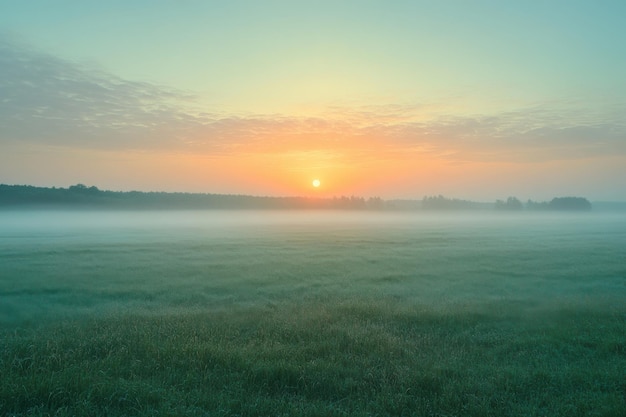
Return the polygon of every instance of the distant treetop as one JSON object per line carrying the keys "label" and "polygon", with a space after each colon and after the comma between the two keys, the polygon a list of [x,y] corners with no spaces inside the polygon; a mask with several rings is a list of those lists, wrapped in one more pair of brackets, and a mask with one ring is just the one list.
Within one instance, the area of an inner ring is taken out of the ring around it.
{"label": "distant treetop", "polygon": [[[580,197],[555,197],[549,202],[536,202],[529,199],[526,204],[526,209],[534,211],[541,210],[571,211],[589,211],[592,209],[592,205],[586,198]],[[496,208],[498,208],[498,202],[496,202]]]}
{"label": "distant treetop", "polygon": [[453,199],[447,198],[441,195],[436,196],[424,196],[422,200],[422,208],[428,210],[463,210],[475,208],[476,204],[472,201],[457,199]]}
{"label": "distant treetop", "polygon": [[580,197],[559,197],[557,198],[553,198],[548,205],[551,209],[556,210],[581,211],[589,211],[593,208],[591,204],[586,198]]}
{"label": "distant treetop", "polygon": [[497,200],[495,204],[495,208],[498,210],[504,210],[515,211],[524,209],[523,204],[520,200],[515,197],[508,197],[506,201],[498,200]]}

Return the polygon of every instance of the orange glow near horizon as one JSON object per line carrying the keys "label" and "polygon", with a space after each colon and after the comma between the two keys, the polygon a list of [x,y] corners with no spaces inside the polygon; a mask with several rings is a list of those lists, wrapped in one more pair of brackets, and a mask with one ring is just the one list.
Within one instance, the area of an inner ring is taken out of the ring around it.
{"label": "orange glow near horizon", "polygon": [[[606,171],[590,173],[585,167],[594,166],[595,161],[539,161],[530,165],[524,162],[480,160],[475,148],[454,149],[454,153],[438,153],[429,148],[412,148],[405,144],[340,130],[334,137],[329,132],[316,138],[307,135],[305,139],[279,134],[218,152],[200,148],[196,152],[168,151],[143,152],[139,151],[96,151],[59,149],[57,158],[50,158],[50,151],[32,155],[29,164],[35,166],[47,164],[51,169],[62,171],[67,164],[80,164],[81,170],[67,176],[64,183],[48,184],[65,186],[77,183],[76,173],[83,183],[105,189],[125,191],[133,190],[255,195],[260,196],[295,196],[328,198],[344,196],[421,199],[425,195],[444,195],[448,197],[472,199],[517,197],[537,199],[550,197],[553,191],[576,193],[578,189],[569,184],[576,179],[576,184],[598,180],[621,168],[619,157],[606,165]],[[544,184],[543,189],[533,185],[524,186],[530,179],[532,184]],[[314,186],[313,180],[320,180],[320,186]],[[579,173],[577,178],[572,176],[571,172]]]}
{"label": "orange glow near horizon", "polygon": [[[140,180],[145,177],[158,178],[166,191],[178,191],[256,195],[330,197],[346,195],[369,197],[377,196],[392,197],[405,192],[400,189],[417,178],[427,178],[432,187],[438,182],[427,171],[437,171],[442,162],[435,159],[427,159],[425,155],[417,159],[415,154],[393,149],[381,141],[363,137],[357,138],[337,135],[335,147],[323,140],[308,141],[284,139],[247,146],[241,150],[215,155],[202,151],[195,153],[137,153],[126,157],[125,170],[142,173],[127,180],[132,188],[145,189]],[[420,193],[419,187],[415,187],[416,196]],[[315,149],[309,143],[316,143]]]}
{"label": "orange glow near horizon", "polygon": [[[79,156],[91,169],[95,179],[84,178],[84,182],[107,188],[120,188],[96,180],[96,176],[103,176],[108,172],[109,184],[122,184],[125,189],[160,191],[200,192],[222,194],[243,194],[265,196],[300,196],[317,197],[352,196],[394,198],[421,198],[424,194],[439,193],[450,194],[447,184],[472,177],[472,172],[480,171],[478,163],[458,165],[430,151],[427,147],[418,148],[410,144],[394,142],[374,134],[366,134],[339,128],[335,134],[327,130],[317,135],[292,135],[279,131],[267,133],[256,141],[242,142],[238,147],[214,150],[198,146],[193,153],[177,151],[111,153],[110,159],[118,161],[114,171],[99,162],[104,160],[93,153]],[[316,187],[313,180],[320,181]]]}

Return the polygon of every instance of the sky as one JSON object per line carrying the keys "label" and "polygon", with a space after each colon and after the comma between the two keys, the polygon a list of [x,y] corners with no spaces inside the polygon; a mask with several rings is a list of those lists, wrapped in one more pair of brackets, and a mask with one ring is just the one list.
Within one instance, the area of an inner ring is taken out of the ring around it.
{"label": "sky", "polygon": [[64,187],[79,183],[111,190],[172,191],[285,196],[354,196],[420,199],[428,194],[483,201],[515,197],[542,201],[557,196],[583,196],[593,201],[626,199],[626,2],[619,0],[438,1],[414,0],[310,1],[88,0],[0,1],[0,183]]}

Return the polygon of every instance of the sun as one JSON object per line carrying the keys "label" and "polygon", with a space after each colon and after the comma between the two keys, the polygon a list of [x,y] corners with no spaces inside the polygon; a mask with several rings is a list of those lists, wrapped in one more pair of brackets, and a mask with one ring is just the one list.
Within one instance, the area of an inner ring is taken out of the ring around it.
{"label": "sun", "polygon": [[321,183],[319,179],[314,179],[312,182],[313,187],[317,188],[320,187]]}

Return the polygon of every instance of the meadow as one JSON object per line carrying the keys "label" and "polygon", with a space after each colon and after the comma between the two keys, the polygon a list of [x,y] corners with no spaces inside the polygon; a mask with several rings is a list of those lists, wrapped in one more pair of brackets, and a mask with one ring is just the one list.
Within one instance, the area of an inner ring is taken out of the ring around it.
{"label": "meadow", "polygon": [[0,211],[0,416],[388,416],[625,416],[626,410],[626,216],[622,213],[389,213],[305,211],[128,211]]}

